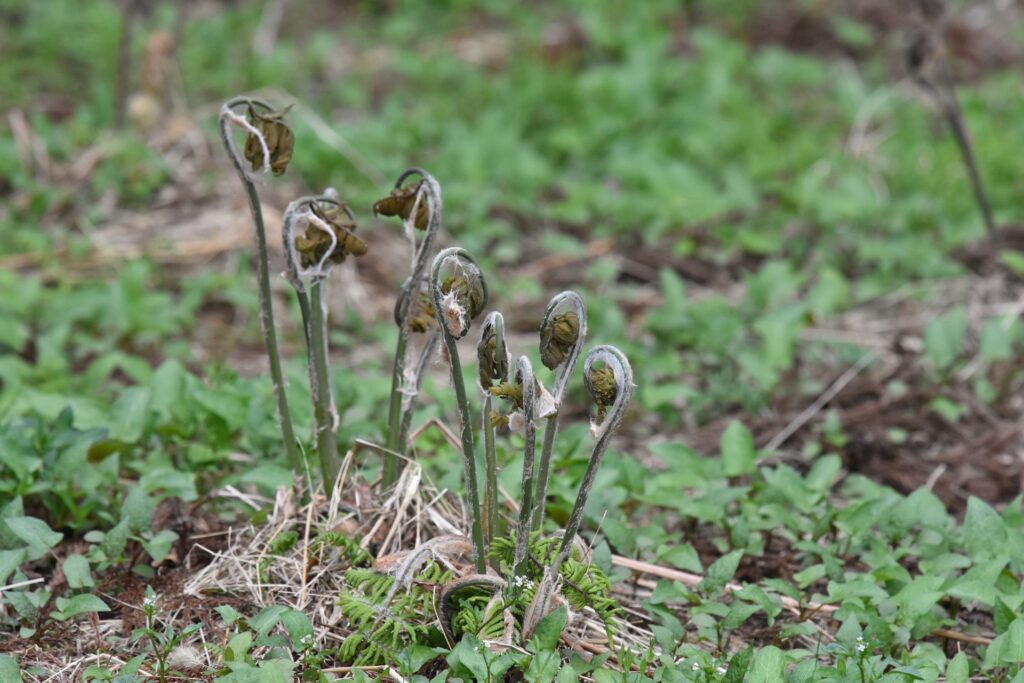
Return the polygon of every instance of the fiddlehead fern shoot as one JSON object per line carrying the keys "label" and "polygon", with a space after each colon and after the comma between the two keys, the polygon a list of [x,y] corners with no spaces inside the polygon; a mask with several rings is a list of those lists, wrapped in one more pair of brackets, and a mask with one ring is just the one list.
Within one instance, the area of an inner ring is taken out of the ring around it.
{"label": "fiddlehead fern shoot", "polygon": [[475,564],[478,573],[485,572],[485,551],[477,477],[477,467],[471,416],[456,341],[468,335],[471,321],[476,318],[487,304],[488,292],[485,279],[476,262],[465,250],[450,247],[439,253],[432,262],[430,282],[437,323],[447,352],[461,425],[463,454],[467,492],[472,520],[472,537],[476,550]]}
{"label": "fiddlehead fern shoot", "polygon": [[[259,298],[261,327],[268,358],[284,445],[293,469],[297,471],[302,469],[303,463],[295,436],[285,388],[271,295],[266,236],[262,209],[251,172],[260,171],[282,175],[291,157],[294,140],[292,133],[282,119],[286,110],[276,113],[270,105],[260,99],[241,97],[227,101],[220,110],[219,125],[222,142],[247,193],[256,239],[256,264]],[[246,131],[245,156],[240,153],[229,126],[237,126]],[[245,114],[238,114],[238,109],[243,109]]]}
{"label": "fiddlehead fern shoot", "polygon": [[477,349],[479,387],[482,393],[482,404],[481,427],[484,437],[485,471],[484,509],[486,542],[490,544],[497,531],[498,490],[497,485],[497,467],[494,426],[491,419],[492,399],[490,391],[497,384],[508,382],[509,371],[509,354],[506,345],[504,329],[504,319],[501,313],[495,311],[487,315],[482,324]]}
{"label": "fiddlehead fern shoot", "polygon": [[[399,176],[389,196],[375,203],[374,212],[380,215],[400,217],[414,246],[410,276],[404,282],[396,302],[394,318],[399,330],[393,366],[386,445],[389,450],[404,454],[411,414],[425,362],[437,344],[437,332],[430,329],[434,316],[430,292],[424,289],[427,261],[436,235],[442,224],[442,197],[440,185],[432,175],[422,169],[412,167]],[[429,333],[429,336],[413,373],[407,373],[409,332]],[[382,480],[385,488],[393,484],[398,473],[398,458],[388,455],[384,461]],[[424,234],[418,248],[415,248],[415,230],[422,230]],[[406,179],[419,175],[420,181],[404,185]]]}
{"label": "fiddlehead fern shoot", "polygon": [[554,412],[546,418],[540,462],[536,478],[536,489],[531,528],[535,530],[540,529],[543,524],[551,459],[558,428],[559,412],[564,396],[568,379],[573,372],[587,334],[587,320],[585,304],[581,296],[573,291],[565,291],[552,298],[547,307],[540,328],[540,351],[542,361],[547,368],[555,371],[556,375],[553,394]]}

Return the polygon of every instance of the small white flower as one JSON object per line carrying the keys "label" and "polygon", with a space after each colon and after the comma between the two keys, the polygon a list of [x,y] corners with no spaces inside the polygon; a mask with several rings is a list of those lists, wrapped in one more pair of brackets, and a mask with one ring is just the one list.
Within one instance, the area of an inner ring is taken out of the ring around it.
{"label": "small white flower", "polygon": [[855,648],[858,653],[864,653],[867,649],[867,645],[863,637],[858,637],[855,642]]}
{"label": "small white flower", "polygon": [[151,596],[147,595],[143,601],[143,608],[156,608],[157,599],[155,595]]}
{"label": "small white flower", "polygon": [[697,672],[701,670],[701,666],[699,661],[694,661],[691,668],[692,671]]}
{"label": "small white flower", "polygon": [[521,575],[518,575],[513,578],[513,583],[514,587],[520,590],[532,590],[533,586],[533,582],[526,577]]}
{"label": "small white flower", "polygon": [[716,673],[723,675],[727,672],[727,667],[723,665],[716,668]]}

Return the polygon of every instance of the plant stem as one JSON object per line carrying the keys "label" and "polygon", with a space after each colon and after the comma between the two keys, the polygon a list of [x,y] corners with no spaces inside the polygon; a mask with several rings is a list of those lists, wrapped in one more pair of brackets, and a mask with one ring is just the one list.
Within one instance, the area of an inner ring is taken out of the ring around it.
{"label": "plant stem", "polygon": [[950,103],[949,110],[945,112],[947,120],[961,153],[964,163],[967,168],[970,181],[975,198],[983,217],[987,231],[990,236],[996,232],[997,228],[993,215],[991,205],[984,187],[974,154],[968,130],[964,121],[962,112],[955,94],[951,92],[949,98]]}
{"label": "plant stem", "polygon": [[[403,321],[399,325],[399,334],[394,359],[389,407],[388,428],[385,444],[389,450],[404,453],[405,449],[399,440],[401,428],[402,414],[401,405],[403,396],[401,391],[405,367],[409,336]],[[382,476],[382,485],[385,489],[393,484],[396,478],[399,464],[398,458],[387,456],[384,460]]]}
{"label": "plant stem", "polygon": [[556,374],[552,397],[555,404],[555,412],[547,417],[539,467],[535,487],[536,493],[531,528],[536,531],[542,527],[546,510],[547,489],[553,448],[558,429],[558,417],[564,397],[568,381],[573,373],[587,335],[587,316],[585,302],[576,291],[568,290],[555,295],[548,303],[540,326],[541,336],[541,359],[547,366],[546,352],[550,350],[545,344],[545,336],[557,322],[558,316],[562,313],[571,313],[575,315],[577,325],[575,338],[560,364],[554,367],[549,366]]}
{"label": "plant stem", "polygon": [[489,546],[496,536],[498,499],[496,474],[497,468],[495,449],[495,437],[494,428],[490,421],[490,415],[492,408],[492,400],[490,394],[485,394],[482,406],[482,429],[484,436],[485,471],[484,507],[486,522],[486,540]]}
{"label": "plant stem", "polygon": [[939,77],[940,86],[923,74],[915,74],[914,81],[931,96],[952,132],[968,174],[974,196],[981,212],[987,233],[991,236],[996,232],[997,228],[988,196],[984,186],[973,150],[973,146],[952,81],[947,77]]}
{"label": "plant stem", "polygon": [[476,551],[475,564],[477,572],[482,574],[486,572],[485,559],[486,551],[483,536],[474,441],[471,417],[458,350],[455,339],[444,330],[443,335],[450,361],[452,383],[455,390],[457,404],[460,415],[462,431],[461,436],[464,459],[465,474],[471,519],[471,534]]}
{"label": "plant stem", "polygon": [[324,280],[319,280],[310,287],[310,312],[308,336],[312,341],[311,389],[314,401],[314,425],[322,475],[324,480],[325,491],[330,495],[340,468],[337,453],[337,444],[335,436],[335,411],[328,364],[328,346],[325,304],[323,297]]}
{"label": "plant stem", "polygon": [[[435,353],[439,339],[439,335],[436,331],[429,335],[418,360],[415,371],[413,383],[410,389],[418,392],[421,385],[426,366],[430,359]],[[408,445],[408,437],[413,414],[412,406],[401,412],[401,421],[399,430],[398,441],[399,444]]]}
{"label": "plant stem", "polygon": [[[260,323],[268,358],[284,445],[293,469],[297,471],[302,471],[303,462],[296,440],[288,402],[276,332],[276,325],[271,295],[266,234],[260,200],[254,184],[243,166],[243,162],[230,136],[227,119],[222,115],[220,119],[220,131],[223,143],[247,192],[250,210],[255,229],[256,243],[256,263],[260,311]],[[245,98],[236,98],[225,104],[224,109],[228,110],[241,104],[254,104],[271,109],[266,103]]]}
{"label": "plant stem", "polygon": [[584,362],[584,377],[590,394],[596,395],[588,377],[595,362],[605,362],[613,368],[616,384],[616,397],[597,430],[596,440],[576,499],[567,524],[559,551],[552,565],[552,572],[557,575],[561,565],[568,556],[575,536],[582,520],[583,511],[591,490],[604,453],[614,431],[623,417],[631,399],[634,387],[632,370],[628,360],[620,350],[613,346],[601,345],[591,350]]}
{"label": "plant stem", "polygon": [[[442,220],[442,199],[440,185],[431,174],[420,168],[411,168],[401,173],[394,186],[397,190],[409,176],[419,175],[423,181],[423,193],[417,201],[428,201],[429,217],[425,233],[415,256],[411,274],[404,284],[397,300],[394,317],[399,333],[393,367],[391,391],[389,403],[388,430],[385,441],[389,450],[405,455],[407,445],[408,423],[411,419],[412,401],[404,408],[402,393],[409,341],[408,316],[414,297],[419,295],[430,250]],[[389,454],[384,460],[382,475],[382,487],[386,489],[392,485],[397,477],[400,458]]]}
{"label": "plant stem", "polygon": [[541,528],[544,520],[546,509],[546,494],[548,481],[550,473],[550,466],[554,442],[558,429],[558,413],[546,419],[541,455],[536,482],[536,494],[532,518],[531,529],[535,531]]}
{"label": "plant stem", "polygon": [[517,576],[524,575],[528,561],[528,544],[530,532],[530,520],[532,508],[533,472],[535,449],[535,382],[531,364],[527,356],[521,356],[517,364],[517,382],[522,386],[523,400],[523,413],[525,425],[525,441],[521,491],[521,497],[515,549],[513,575]]}

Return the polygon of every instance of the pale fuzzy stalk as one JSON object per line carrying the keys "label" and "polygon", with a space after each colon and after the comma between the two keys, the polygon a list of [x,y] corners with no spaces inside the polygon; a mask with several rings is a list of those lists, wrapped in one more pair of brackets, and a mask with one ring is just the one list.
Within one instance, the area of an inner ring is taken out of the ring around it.
{"label": "pale fuzzy stalk", "polygon": [[485,532],[487,545],[491,544],[497,533],[497,510],[499,506],[497,486],[497,463],[495,449],[495,431],[490,419],[492,408],[492,400],[490,394],[485,394],[483,399],[481,425],[484,437],[485,468],[484,513],[486,524]]}
{"label": "pale fuzzy stalk", "polygon": [[[440,185],[432,175],[420,168],[411,168],[404,172],[394,184],[397,189],[410,175],[420,175],[425,182],[425,190],[414,206],[409,221],[415,220],[418,201],[428,201],[429,219],[423,240],[413,256],[412,273],[403,285],[397,301],[394,316],[399,332],[394,359],[389,407],[388,428],[385,443],[388,449],[395,452],[405,454],[407,446],[408,423],[414,406],[411,401],[403,407],[402,392],[405,376],[409,339],[407,320],[413,297],[419,295],[427,263],[427,258],[442,219],[442,202]],[[393,484],[398,475],[399,459],[394,456],[385,456],[382,473],[382,487],[386,489]]]}
{"label": "pale fuzzy stalk", "polygon": [[542,328],[550,323],[553,316],[566,309],[576,314],[579,321],[578,337],[565,362],[558,366],[553,396],[556,412],[546,420],[540,460],[536,480],[536,493],[531,528],[536,531],[542,527],[546,511],[547,490],[553,449],[558,430],[559,413],[564,397],[568,380],[573,373],[587,335],[587,319],[585,303],[578,293],[570,290],[561,292],[550,300],[541,323]]}
{"label": "pale fuzzy stalk", "polygon": [[615,401],[608,410],[602,423],[596,426],[596,440],[576,499],[567,524],[559,551],[552,565],[552,572],[557,575],[561,565],[568,556],[572,547],[572,543],[581,523],[584,508],[605,451],[614,431],[623,417],[631,399],[634,387],[632,370],[628,360],[622,352],[613,346],[603,345],[594,348],[588,355],[584,364],[584,376],[588,389],[593,394],[589,382],[590,371],[595,362],[604,362],[612,368],[615,377],[617,393]]}
{"label": "pale fuzzy stalk", "polygon": [[433,357],[440,339],[436,331],[429,334],[416,366],[413,382],[409,385],[405,386],[404,390],[399,392],[403,396],[409,392],[413,392],[413,396],[409,400],[409,406],[401,412],[401,422],[399,432],[398,443],[403,444],[407,443],[413,415],[412,402],[419,391],[428,361]]}
{"label": "pale fuzzy stalk", "polygon": [[[402,400],[402,386],[404,381],[405,367],[409,337],[409,333],[404,324],[400,324],[394,359],[389,407],[388,430],[385,443],[387,449],[397,452],[404,452],[405,448],[399,448],[399,439],[402,416],[401,406]],[[385,457],[382,476],[382,484],[385,489],[393,484],[397,476],[398,466],[398,459],[393,457]]]}
{"label": "pale fuzzy stalk", "polygon": [[521,497],[514,558],[513,576],[525,575],[528,561],[527,555],[530,532],[530,520],[532,507],[533,471],[535,452],[535,384],[532,366],[527,356],[520,356],[517,365],[517,381],[523,388],[523,409],[525,421],[525,442],[521,489]]}
{"label": "pale fuzzy stalk", "polygon": [[[486,521],[486,539],[489,546],[497,534],[497,514],[499,506],[497,483],[497,464],[495,448],[495,429],[490,419],[493,403],[489,390],[496,382],[507,382],[511,358],[507,349],[504,331],[504,320],[500,312],[494,311],[486,316],[480,327],[480,336],[477,347],[478,357],[478,385],[482,398],[481,428],[484,434],[485,452],[485,480],[484,513]],[[494,346],[493,354],[488,348],[485,341],[493,334]]]}
{"label": "pale fuzzy stalk", "polygon": [[545,420],[544,436],[536,483],[536,496],[532,515],[531,530],[538,530],[542,527],[546,510],[547,485],[550,474],[550,467],[554,444],[558,429],[558,412]]}
{"label": "pale fuzzy stalk", "polygon": [[[452,384],[455,391],[461,425],[464,466],[468,500],[471,518],[472,539],[476,549],[475,565],[478,573],[485,573],[486,547],[484,543],[472,419],[455,335],[450,327],[442,302],[445,296],[441,291],[440,278],[441,268],[451,259],[461,268],[466,269],[467,277],[476,277],[481,291],[480,309],[486,306],[488,297],[486,282],[475,261],[465,249],[449,248],[439,253],[433,261],[430,277],[431,293],[435,308],[436,320],[448,352]],[[469,330],[469,322],[477,311],[466,311],[464,328],[458,331],[458,338],[465,336]]]}
{"label": "pale fuzzy stalk", "polygon": [[323,297],[324,281],[320,279],[310,287],[311,305],[311,313],[308,334],[313,343],[312,347],[311,388],[314,404],[314,425],[321,470],[327,495],[331,495],[334,483],[340,468],[335,435],[337,426],[337,414],[334,403],[328,364],[328,332],[326,322],[326,303]]}
{"label": "pale fuzzy stalk", "polygon": [[271,295],[266,236],[262,210],[257,191],[239,153],[228,129],[229,117],[236,117],[232,108],[246,103],[270,109],[269,105],[260,101],[237,97],[224,105],[220,119],[220,132],[223,143],[247,192],[250,210],[255,228],[256,246],[256,263],[260,312],[260,324],[269,361],[279,421],[286,452],[292,467],[296,471],[303,471],[303,461],[296,439],[286,393],[286,389],[276,332],[276,325]]}
{"label": "pale fuzzy stalk", "polygon": [[458,410],[462,428],[461,437],[464,456],[464,475],[466,482],[471,519],[471,536],[476,550],[475,565],[477,572],[483,574],[486,570],[485,562],[486,550],[483,537],[480,501],[478,488],[476,459],[471,416],[457,347],[454,338],[447,334],[443,334],[449,356],[452,382],[455,391]]}
{"label": "pale fuzzy stalk", "polygon": [[[325,222],[314,214],[313,206],[319,203],[341,206],[336,192],[329,188],[323,195],[302,197],[290,203],[285,212],[282,232],[287,268],[286,275],[296,292],[299,301],[307,344],[310,387],[314,416],[314,434],[325,491],[330,495],[340,468],[335,435],[338,421],[329,372],[329,347],[326,304],[324,291],[329,270],[328,261],[337,244],[336,238]],[[331,245],[317,265],[310,269],[302,269],[294,241],[296,225],[302,221],[330,233],[332,238]],[[307,298],[306,279],[313,281]]]}

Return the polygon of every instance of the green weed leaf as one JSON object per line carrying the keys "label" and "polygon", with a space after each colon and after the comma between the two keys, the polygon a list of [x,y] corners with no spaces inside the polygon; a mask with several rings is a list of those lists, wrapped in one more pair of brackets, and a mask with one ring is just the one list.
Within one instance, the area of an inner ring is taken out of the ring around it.
{"label": "green weed leaf", "polygon": [[743,550],[734,550],[720,558],[710,565],[704,578],[698,586],[698,590],[709,595],[715,595],[721,592],[734,575],[743,556]]}
{"label": "green weed leaf", "polygon": [[11,532],[27,545],[28,561],[39,559],[45,555],[62,540],[63,534],[54,531],[42,520],[32,517],[8,517],[3,520]]}
{"label": "green weed leaf", "polygon": [[724,470],[724,474],[729,477],[752,473],[756,469],[754,441],[752,435],[741,422],[734,420],[729,425],[721,437],[721,448]]}
{"label": "green weed leaf", "polygon": [[90,570],[89,562],[85,557],[79,554],[71,554],[65,558],[62,567],[69,587],[73,589],[79,589],[87,587],[92,587],[94,583]]}
{"label": "green weed leaf", "polygon": [[104,601],[97,596],[90,594],[82,594],[67,598],[57,598],[56,603],[57,610],[51,614],[57,620],[63,621],[81,614],[93,612],[106,612],[111,610]]}

